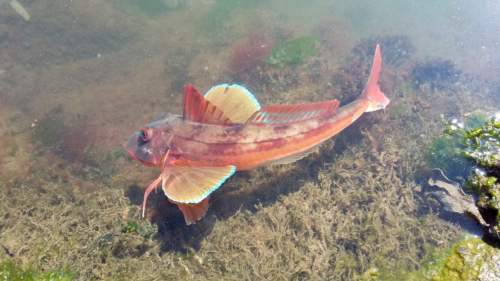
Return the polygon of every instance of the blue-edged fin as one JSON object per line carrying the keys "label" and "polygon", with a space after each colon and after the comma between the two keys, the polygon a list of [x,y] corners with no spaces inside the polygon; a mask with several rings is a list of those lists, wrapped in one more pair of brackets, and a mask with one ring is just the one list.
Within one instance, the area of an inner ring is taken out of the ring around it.
{"label": "blue-edged fin", "polygon": [[266,106],[252,116],[248,121],[248,123],[255,124],[284,124],[298,122],[322,117],[323,116],[330,116],[334,114],[339,106],[338,100],[329,100],[329,101],[309,103],[289,105],[270,105]]}
{"label": "blue-edged fin", "polygon": [[162,187],[165,194],[169,199],[177,203],[194,204],[199,203],[210,195],[214,191],[220,187],[227,179],[235,173],[236,167],[232,165],[227,166],[217,167],[202,167],[180,166],[167,166],[165,170],[162,173]]}
{"label": "blue-edged fin", "polygon": [[225,84],[221,84],[211,88],[204,96],[207,101],[214,105],[224,113],[224,116],[230,119],[232,123],[238,123],[242,124],[247,122],[253,115],[261,109],[261,107],[258,101],[250,91],[244,87],[236,84],[231,85]]}

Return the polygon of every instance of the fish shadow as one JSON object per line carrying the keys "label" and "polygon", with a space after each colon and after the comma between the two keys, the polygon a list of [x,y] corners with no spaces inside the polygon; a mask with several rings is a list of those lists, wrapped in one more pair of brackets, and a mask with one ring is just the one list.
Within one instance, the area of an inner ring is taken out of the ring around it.
{"label": "fish shadow", "polygon": [[242,210],[253,213],[257,212],[260,206],[268,206],[277,202],[281,196],[298,191],[305,181],[311,181],[317,178],[318,165],[322,162],[316,157],[310,157],[292,167],[278,177],[274,176],[272,170],[263,168],[257,171],[258,176],[270,179],[252,186],[250,192],[239,186],[248,186],[253,176],[251,172],[240,172],[226,182],[222,189],[215,192],[210,199],[210,206],[206,216],[195,224],[187,226],[181,213],[175,205],[169,202],[163,192],[157,192],[151,195],[148,204],[152,211],[151,222],[157,225],[158,229],[155,239],[161,241],[161,252],[179,252],[186,253],[191,250],[198,251],[204,238],[211,233],[217,221],[225,220]]}

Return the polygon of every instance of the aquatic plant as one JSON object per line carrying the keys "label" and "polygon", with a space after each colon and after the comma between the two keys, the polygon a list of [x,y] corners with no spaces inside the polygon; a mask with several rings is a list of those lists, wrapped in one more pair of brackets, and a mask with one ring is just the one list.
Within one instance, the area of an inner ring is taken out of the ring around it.
{"label": "aquatic plant", "polygon": [[415,88],[419,88],[426,85],[430,87],[433,90],[445,90],[449,88],[458,81],[462,73],[456,66],[452,61],[448,60],[438,59],[434,59],[423,62],[417,63],[412,69],[410,74],[412,83]]}
{"label": "aquatic plant", "polygon": [[448,177],[453,178],[465,177],[472,166],[471,162],[463,156],[462,152],[461,139],[457,137],[446,134],[444,134],[435,138],[429,146],[425,156],[427,164],[433,167],[442,169]]}
{"label": "aquatic plant", "polygon": [[45,272],[46,273],[36,271],[30,268],[23,268],[17,265],[11,260],[7,260],[0,263],[0,280],[11,281],[68,281],[75,280],[75,275],[66,269],[62,269]]}
{"label": "aquatic plant", "polygon": [[40,147],[55,149],[59,140],[65,129],[64,122],[62,118],[63,108],[61,105],[59,105],[50,110],[44,117],[39,120],[37,120],[33,123],[33,127],[32,136],[36,144]]}
{"label": "aquatic plant", "polygon": [[149,239],[156,231],[157,233],[157,229],[147,221],[143,220],[140,222],[138,222],[134,220],[128,220],[127,222],[122,225],[121,230],[122,233],[133,234],[141,236],[146,239]]}
{"label": "aquatic plant", "polygon": [[497,280],[488,278],[500,274],[497,262],[500,257],[500,252],[493,247],[476,238],[470,238],[468,237],[456,243],[448,249],[440,251],[434,251],[422,261],[422,266],[419,270],[408,272],[403,272],[400,270],[388,269],[384,268],[380,269],[373,268],[362,276],[361,281],[444,281]]}
{"label": "aquatic plant", "polygon": [[90,147],[94,146],[97,136],[97,132],[88,122],[85,118],[80,118],[70,123],[64,119],[62,106],[56,106],[40,119],[33,123],[33,127],[32,136],[39,149],[45,149],[54,153],[65,160],[73,162],[78,162],[83,161]]}
{"label": "aquatic plant", "polygon": [[302,64],[306,59],[312,56],[316,53],[315,45],[316,43],[316,39],[312,37],[305,36],[286,41],[279,44],[273,48],[270,55],[267,59],[267,63],[270,65],[279,66],[279,67],[290,66]]}
{"label": "aquatic plant", "polygon": [[[480,209],[486,222],[489,224],[488,234],[494,238],[500,240],[500,184],[498,179],[500,178],[500,120],[493,117],[480,126],[469,128],[456,121],[450,122],[446,127],[443,136],[436,139],[431,146],[431,159],[447,172],[455,176],[454,171],[460,165],[466,164],[470,167],[474,166],[475,168],[472,173],[468,176],[467,185],[471,191],[479,195],[479,200],[475,203]],[[474,120],[468,124],[474,124],[478,120]]]}
{"label": "aquatic plant", "polygon": [[139,229],[139,225],[137,222],[129,220],[129,221],[122,226],[122,230],[120,230],[124,233],[138,233]]}
{"label": "aquatic plant", "polygon": [[259,34],[253,33],[243,40],[235,44],[233,48],[232,54],[230,60],[229,68],[231,73],[236,76],[240,76],[247,72],[250,72],[256,70],[258,66],[262,65],[266,59],[269,55],[273,45],[271,41],[264,36]]}
{"label": "aquatic plant", "polygon": [[366,82],[366,78],[369,74],[369,65],[362,63],[359,59],[349,64],[343,64],[340,68],[336,70],[331,79],[331,83],[336,87],[340,89],[340,96],[337,97],[342,104],[350,102],[357,98],[364,88]]}
{"label": "aquatic plant", "polygon": [[263,2],[263,0],[217,0],[213,6],[208,13],[201,17],[198,23],[198,28],[202,34],[209,35],[221,35],[221,31],[225,28],[228,21],[234,10],[238,9],[244,9],[248,10]]}
{"label": "aquatic plant", "polygon": [[383,55],[383,64],[394,67],[398,67],[408,62],[415,49],[408,37],[399,35],[392,36],[380,36],[367,38],[360,41],[351,51],[349,60],[338,68],[332,76],[331,82],[335,87],[340,88],[341,96],[338,97],[342,103],[352,102],[364,89],[366,81],[366,77],[368,77],[373,57],[373,51],[376,45],[380,44]]}
{"label": "aquatic plant", "polygon": [[398,67],[409,61],[409,59],[414,52],[415,48],[408,36],[400,35],[394,35],[390,36],[379,36],[367,38],[362,40],[352,49],[351,53],[354,58],[361,60],[367,63],[372,61],[373,51],[376,45],[379,43],[382,49],[384,65],[389,65],[394,67]]}

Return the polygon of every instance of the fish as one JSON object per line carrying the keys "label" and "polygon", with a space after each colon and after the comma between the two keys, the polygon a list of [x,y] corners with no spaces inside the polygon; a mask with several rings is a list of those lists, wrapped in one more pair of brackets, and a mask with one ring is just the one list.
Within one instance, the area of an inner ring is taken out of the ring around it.
{"label": "fish", "polygon": [[225,181],[238,171],[248,170],[267,165],[292,163],[315,151],[320,144],[331,138],[353,123],[364,113],[385,109],[390,102],[380,88],[379,83],[382,61],[380,46],[376,45],[373,61],[367,84],[359,97],[350,103],[340,107],[339,101],[335,99],[319,102],[284,105],[270,105],[262,106],[248,89],[238,84],[222,84],[212,87],[203,95],[191,84],[184,86],[182,115],[168,114],[161,118],[153,121],[132,135],[124,146],[130,156],[144,165],[160,168],[160,175],[145,189],[142,205],[142,216],[145,216],[146,206],[149,195],[160,186],[168,200],[177,205],[188,225],[195,223],[204,217],[208,209],[210,195],[222,186]]}

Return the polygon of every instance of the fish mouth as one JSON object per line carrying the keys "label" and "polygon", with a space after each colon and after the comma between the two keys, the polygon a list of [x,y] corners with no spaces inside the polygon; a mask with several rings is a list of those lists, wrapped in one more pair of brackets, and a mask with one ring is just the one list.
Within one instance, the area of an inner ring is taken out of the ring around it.
{"label": "fish mouth", "polygon": [[140,136],[140,132],[135,132],[127,141],[123,146],[124,148],[130,156],[131,157],[136,160],[141,160],[137,158],[138,142]]}

